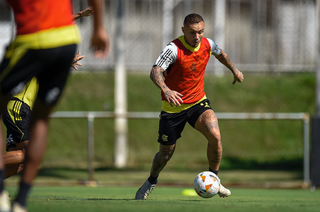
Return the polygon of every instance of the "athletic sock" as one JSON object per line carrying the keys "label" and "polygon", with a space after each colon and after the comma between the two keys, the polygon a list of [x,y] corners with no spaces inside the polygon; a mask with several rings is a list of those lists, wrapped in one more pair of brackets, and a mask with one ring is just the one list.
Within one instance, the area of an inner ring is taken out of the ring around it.
{"label": "athletic sock", "polygon": [[150,176],[148,179],[149,183],[153,184],[157,184],[158,180],[157,181],[158,177],[154,177]]}
{"label": "athletic sock", "polygon": [[26,203],[27,195],[28,194],[30,189],[31,189],[31,185],[22,181],[20,183],[19,192],[15,200],[15,202],[18,202],[21,206],[26,207]]}
{"label": "athletic sock", "polygon": [[210,168],[209,167],[209,171],[210,171],[217,175],[218,177],[218,174],[219,170],[215,171]]}
{"label": "athletic sock", "polygon": [[2,193],[4,189],[4,170],[0,170],[0,193]]}

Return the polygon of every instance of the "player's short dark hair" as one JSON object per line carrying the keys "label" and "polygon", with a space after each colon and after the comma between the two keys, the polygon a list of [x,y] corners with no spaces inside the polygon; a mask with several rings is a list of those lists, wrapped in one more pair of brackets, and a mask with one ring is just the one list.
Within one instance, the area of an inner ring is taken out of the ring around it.
{"label": "player's short dark hair", "polygon": [[187,25],[194,24],[202,22],[204,22],[203,18],[198,14],[194,13],[187,15],[184,20],[183,24],[184,26]]}

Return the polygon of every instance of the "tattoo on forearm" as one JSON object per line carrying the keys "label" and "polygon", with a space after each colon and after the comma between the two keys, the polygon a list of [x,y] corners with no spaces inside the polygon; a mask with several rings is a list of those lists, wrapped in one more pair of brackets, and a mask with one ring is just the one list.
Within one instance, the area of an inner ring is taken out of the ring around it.
{"label": "tattoo on forearm", "polygon": [[224,57],[224,63],[225,63],[227,67],[231,68],[235,67],[234,66],[230,58],[226,55]]}
{"label": "tattoo on forearm", "polygon": [[159,67],[153,67],[151,71],[150,76],[151,80],[161,89],[167,88],[166,87],[166,86],[164,82],[163,78],[161,74],[161,71]]}
{"label": "tattoo on forearm", "polygon": [[234,65],[230,58],[229,58],[225,52],[222,53],[224,54],[220,55],[222,56],[218,58],[218,60],[233,72],[234,72]]}

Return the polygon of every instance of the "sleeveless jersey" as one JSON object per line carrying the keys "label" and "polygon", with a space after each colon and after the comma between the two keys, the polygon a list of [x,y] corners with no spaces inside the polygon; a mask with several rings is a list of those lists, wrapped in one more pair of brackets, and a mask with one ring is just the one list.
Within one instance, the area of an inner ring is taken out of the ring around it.
{"label": "sleeveless jersey", "polygon": [[[201,42],[194,52],[187,48],[187,44],[184,40],[183,36],[171,41],[177,46],[178,50],[177,58],[170,70],[170,72],[165,77],[165,81],[164,81],[169,88],[183,94],[182,99],[184,104],[191,104],[196,102],[200,100],[205,96],[204,87],[204,80],[205,70],[211,54],[212,49],[210,44],[208,40],[204,37],[202,38]],[[165,100],[164,94],[165,93],[161,92],[162,100]]]}
{"label": "sleeveless jersey", "polygon": [[73,14],[72,4],[71,0],[61,0],[63,1],[55,0],[7,0],[7,1],[14,11],[14,15],[17,29],[17,35],[29,34],[48,29],[58,27],[65,26],[73,24],[72,12]]}

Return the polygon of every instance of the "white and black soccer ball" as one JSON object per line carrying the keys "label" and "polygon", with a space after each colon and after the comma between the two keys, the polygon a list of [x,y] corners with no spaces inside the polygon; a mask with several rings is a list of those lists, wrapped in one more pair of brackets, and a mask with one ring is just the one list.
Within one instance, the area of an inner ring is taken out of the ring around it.
{"label": "white and black soccer ball", "polygon": [[218,193],[220,184],[220,180],[217,175],[212,172],[208,171],[205,171],[198,174],[194,181],[194,188],[197,194],[201,197],[206,198],[210,198],[214,196]]}

